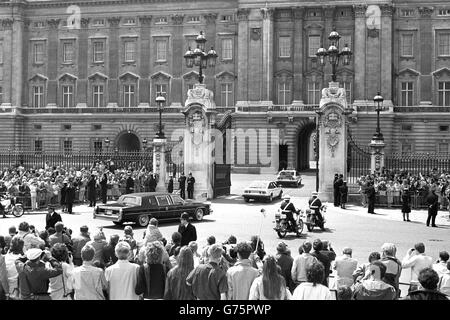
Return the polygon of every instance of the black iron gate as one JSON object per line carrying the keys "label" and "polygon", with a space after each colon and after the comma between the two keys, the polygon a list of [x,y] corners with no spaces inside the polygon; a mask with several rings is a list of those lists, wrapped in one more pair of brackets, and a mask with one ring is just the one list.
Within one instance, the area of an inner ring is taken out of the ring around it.
{"label": "black iron gate", "polygon": [[371,155],[368,147],[363,148],[363,147],[358,146],[349,133],[348,138],[347,161],[347,180],[348,184],[357,184],[358,180],[362,175],[366,175],[370,173],[371,167]]}
{"label": "black iron gate", "polygon": [[213,167],[213,199],[219,196],[228,195],[230,194],[231,178],[231,164],[218,164],[214,162]]}
{"label": "black iron gate", "polygon": [[385,168],[394,172],[406,171],[413,175],[423,174],[424,175],[428,174],[434,170],[438,173],[447,171],[450,171],[450,154],[446,153],[393,153],[385,157]]}

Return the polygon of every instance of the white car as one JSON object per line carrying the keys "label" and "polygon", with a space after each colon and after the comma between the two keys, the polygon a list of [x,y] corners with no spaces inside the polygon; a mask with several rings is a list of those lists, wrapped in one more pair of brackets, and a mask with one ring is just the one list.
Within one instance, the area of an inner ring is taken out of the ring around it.
{"label": "white car", "polygon": [[281,198],[283,193],[282,188],[278,186],[276,182],[272,181],[253,181],[244,191],[243,197],[246,202],[249,202],[250,199],[259,200],[266,200],[272,202],[274,198]]}
{"label": "white car", "polygon": [[277,184],[280,186],[287,186],[298,187],[300,186],[302,182],[302,178],[298,171],[294,170],[283,170],[278,173],[277,178]]}

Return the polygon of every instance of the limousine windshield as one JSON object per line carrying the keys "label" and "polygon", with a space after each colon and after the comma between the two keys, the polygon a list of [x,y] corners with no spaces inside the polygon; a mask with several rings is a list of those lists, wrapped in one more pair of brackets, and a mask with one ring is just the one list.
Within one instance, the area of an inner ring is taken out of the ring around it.
{"label": "limousine windshield", "polygon": [[118,203],[128,205],[141,205],[141,198],[131,196],[123,195],[118,199]]}

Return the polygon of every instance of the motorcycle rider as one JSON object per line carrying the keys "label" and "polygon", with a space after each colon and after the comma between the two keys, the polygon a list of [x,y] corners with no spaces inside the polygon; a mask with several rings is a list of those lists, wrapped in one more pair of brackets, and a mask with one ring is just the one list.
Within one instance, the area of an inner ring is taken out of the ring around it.
{"label": "motorcycle rider", "polygon": [[297,225],[293,215],[296,210],[294,205],[291,201],[290,203],[290,197],[289,195],[285,195],[283,198],[283,200],[280,207],[281,210],[286,211],[286,217],[288,222],[292,225],[294,230],[296,229]]}
{"label": "motorcycle rider", "polygon": [[320,210],[322,206],[321,200],[318,197],[318,192],[314,191],[313,193],[312,191],[312,197],[310,198],[308,202],[309,204],[309,208],[314,211],[318,218],[320,223],[323,223],[323,218],[321,213]]}

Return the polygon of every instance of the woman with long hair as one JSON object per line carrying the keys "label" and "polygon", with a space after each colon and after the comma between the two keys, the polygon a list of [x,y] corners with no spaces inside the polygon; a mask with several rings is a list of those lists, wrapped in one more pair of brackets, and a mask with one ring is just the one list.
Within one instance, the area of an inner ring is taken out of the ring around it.
{"label": "woman with long hair", "polygon": [[194,268],[194,259],[192,250],[187,246],[183,246],[180,251],[177,258],[178,262],[177,266],[171,269],[167,275],[165,288],[164,299],[167,300],[194,300],[191,286],[188,286],[186,282],[186,278]]}
{"label": "woman with long hair", "polygon": [[63,273],[56,277],[50,279],[49,289],[51,300],[72,300],[71,292],[68,288],[69,277],[71,277],[74,268],[72,255],[70,254],[66,245],[60,243],[56,243],[51,249],[51,254],[56,260],[62,264]]}
{"label": "woman with long hair", "polygon": [[276,262],[276,258],[271,255],[267,255],[263,261],[262,275],[256,278],[253,282],[251,287],[249,296],[249,300],[291,300],[291,295],[289,290],[286,286],[285,279],[281,274],[278,266]]}
{"label": "woman with long hair", "polygon": [[146,245],[145,250],[146,260],[144,264],[139,267],[137,281],[135,289],[135,294],[142,295],[144,299],[163,299],[165,290],[166,273],[163,264],[163,254],[164,248],[159,241],[155,241]]}
{"label": "woman with long hair", "polygon": [[307,265],[306,269],[307,277],[307,281],[300,284],[294,291],[292,298],[294,300],[332,300],[331,292],[327,287],[322,284],[322,282],[325,276],[325,270],[321,262],[314,262]]}

